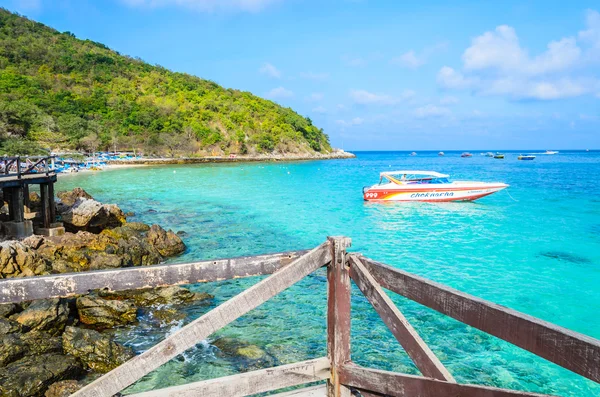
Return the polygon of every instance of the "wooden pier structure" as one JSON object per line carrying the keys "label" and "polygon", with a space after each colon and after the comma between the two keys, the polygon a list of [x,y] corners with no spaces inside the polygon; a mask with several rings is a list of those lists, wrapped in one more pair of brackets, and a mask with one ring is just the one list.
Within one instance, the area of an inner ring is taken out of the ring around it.
{"label": "wooden pier structure", "polygon": [[[294,284],[321,267],[327,267],[327,356],[296,363],[136,394],[135,397],[180,397],[203,396],[234,397],[277,391],[291,387],[310,386],[278,394],[277,397],[346,397],[350,396],[439,397],[541,397],[541,394],[476,385],[458,383],[406,319],[387,294],[386,289],[535,354],[595,382],[600,383],[600,341],[487,301],[347,251],[351,239],[344,237],[329,237],[326,242],[311,250],[197,262],[0,280],[0,303],[21,302],[35,299],[72,296],[103,288],[115,291],[182,284],[189,284],[263,275],[269,276],[185,326],[153,347],[106,374],[74,393],[74,397],[110,397],[131,385],[144,376]],[[417,376],[362,367],[352,362],[350,353],[351,305],[351,281],[356,284],[423,375]]]}
{"label": "wooden pier structure", "polygon": [[29,189],[32,184],[39,185],[41,200],[41,227],[36,231],[40,234],[52,234],[57,230],[61,233],[61,225],[56,225],[56,219],[54,195],[54,184],[58,179],[53,167],[54,156],[32,157],[0,157],[0,188],[2,189],[4,201],[8,202],[8,222],[3,222],[3,230],[5,235],[16,237],[24,237],[33,234],[33,223],[31,219],[26,219],[25,208],[29,208]]}

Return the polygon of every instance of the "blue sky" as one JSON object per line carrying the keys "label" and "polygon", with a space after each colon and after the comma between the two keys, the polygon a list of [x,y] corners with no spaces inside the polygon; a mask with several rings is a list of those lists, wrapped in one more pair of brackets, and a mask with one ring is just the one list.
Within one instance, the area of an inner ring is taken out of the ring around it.
{"label": "blue sky", "polygon": [[224,86],[244,90],[272,99],[309,117],[328,133],[334,146],[350,150],[575,149],[600,149],[600,4],[596,1],[504,1],[500,2],[440,1],[418,2],[359,0],[0,0],[0,5],[63,31],[106,44],[117,51],[175,70],[213,80]]}

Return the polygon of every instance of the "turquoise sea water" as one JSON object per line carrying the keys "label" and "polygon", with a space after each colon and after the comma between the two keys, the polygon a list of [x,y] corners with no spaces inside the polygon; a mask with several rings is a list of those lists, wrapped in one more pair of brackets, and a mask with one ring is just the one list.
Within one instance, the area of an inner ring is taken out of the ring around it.
{"label": "turquoise sea water", "polygon": [[[411,157],[405,152],[362,152],[356,159],[283,163],[217,164],[134,168],[61,176],[58,189],[81,186],[101,201],[118,203],[125,211],[133,211],[137,220],[186,232],[187,252],[171,262],[256,254],[314,247],[331,235],[346,235],[353,239],[352,249],[391,265],[596,338],[600,338],[600,185],[596,184],[600,170],[600,152],[562,152],[555,156],[538,155],[534,161],[516,161],[517,153],[508,153],[503,161],[474,154],[472,158],[460,158],[459,152],[447,152],[444,158],[432,152]],[[210,343],[217,336],[234,336],[263,347],[277,365],[325,355],[325,274],[320,270],[194,348],[147,376],[127,391],[140,391],[230,374],[246,369],[243,362],[222,357]],[[393,294],[393,299],[458,381],[567,396],[600,396],[600,386],[531,354]],[[409,203],[375,204],[362,201],[361,187],[378,182],[378,172],[396,169],[421,169],[448,173],[455,179],[509,182],[511,188],[473,203]],[[357,363],[379,368],[419,374],[413,364],[357,289],[353,290],[352,357]],[[117,338],[142,352],[182,324],[161,327],[145,316],[138,327],[117,330]],[[258,281],[257,278],[195,285],[191,288],[216,295],[214,305],[187,308],[190,321]]]}

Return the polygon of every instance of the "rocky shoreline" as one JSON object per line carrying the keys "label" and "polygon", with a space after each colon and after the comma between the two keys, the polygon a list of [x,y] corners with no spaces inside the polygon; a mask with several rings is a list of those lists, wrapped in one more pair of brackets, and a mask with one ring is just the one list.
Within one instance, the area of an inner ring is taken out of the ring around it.
{"label": "rocky shoreline", "polygon": [[274,154],[254,155],[237,155],[234,157],[210,156],[206,157],[187,157],[165,158],[146,158],[126,160],[118,160],[108,161],[107,164],[112,165],[159,165],[182,164],[222,163],[239,162],[265,162],[272,161],[276,162],[289,161],[305,161],[318,160],[341,159],[349,159],[357,157],[352,153],[341,150],[337,150],[329,154],[313,153],[291,154],[279,155]]}
{"label": "rocky shoreline", "polygon": [[[181,324],[187,317],[185,310],[213,304],[213,296],[206,293],[195,293],[180,285],[167,287],[124,291],[97,290],[85,295],[66,298],[45,299],[17,304],[0,304],[0,397],[66,397],[93,380],[133,357],[136,353],[132,348],[117,342],[113,336],[116,330],[137,326],[149,318],[160,327]],[[159,226],[127,221],[127,217],[117,205],[100,203],[82,189],[77,188],[72,191],[58,193],[57,212],[67,231],[64,235],[49,237],[35,235],[21,240],[0,241],[0,279],[158,264],[185,251],[185,244],[177,234]],[[212,342],[218,356],[237,362],[239,372],[273,365],[276,361],[274,356],[257,346],[236,338],[218,338]],[[32,192],[29,211],[35,211],[39,198]]]}
{"label": "rocky shoreline", "polygon": [[[0,304],[0,396],[12,397],[41,396],[55,397],[68,395],[87,382],[125,362],[134,355],[133,350],[116,342],[102,331],[136,324],[141,309],[166,323],[184,318],[185,314],[177,310],[181,305],[206,304],[212,299],[211,295],[194,293],[183,287],[169,287],[120,292],[94,291],[89,294],[65,299],[46,299],[18,304]],[[159,226],[127,221],[126,216],[117,205],[99,203],[81,188],[68,192],[59,192],[56,207],[58,215],[68,232],[61,236],[46,237],[34,235],[22,240],[8,240],[0,243],[0,278],[8,278],[158,264],[185,251],[185,245],[178,235]],[[40,198],[32,192],[29,210],[35,211]]]}

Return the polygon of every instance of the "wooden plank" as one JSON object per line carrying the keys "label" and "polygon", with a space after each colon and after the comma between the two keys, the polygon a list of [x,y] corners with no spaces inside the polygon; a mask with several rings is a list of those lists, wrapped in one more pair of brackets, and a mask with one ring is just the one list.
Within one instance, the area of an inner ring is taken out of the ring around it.
{"label": "wooden plank", "polygon": [[54,275],[19,278],[0,280],[0,303],[15,303],[43,298],[65,297],[87,293],[92,290],[99,289],[107,289],[116,291],[173,285],[216,281],[237,278],[271,274],[308,252],[304,250],[264,255],[213,260],[179,264],[173,264],[126,268]]}
{"label": "wooden plank", "polygon": [[343,366],[340,370],[341,383],[360,389],[394,397],[441,397],[445,396],[478,397],[550,397],[546,395],[502,389],[476,385],[468,385],[442,381],[433,379],[379,370],[365,368],[350,364]]}
{"label": "wooden plank", "polygon": [[72,395],[74,397],[109,397],[125,388],[170,360],[208,337],[215,332],[263,303],[303,278],[315,270],[331,261],[331,254],[328,241],[278,271],[197,319],[193,321],[153,347],[104,375]]}
{"label": "wooden plank", "polygon": [[323,380],[329,378],[330,374],[329,360],[325,357],[291,364],[208,380],[131,395],[130,397],[191,397],[195,396],[214,397],[238,397],[252,395]]}
{"label": "wooden plank", "polygon": [[44,183],[40,184],[41,202],[42,223],[44,228],[49,228],[52,222],[51,218],[50,201],[51,199],[49,193],[49,183]]}
{"label": "wooden plank", "polygon": [[454,378],[452,376],[427,345],[376,281],[364,266],[356,255],[349,255],[350,267],[350,276],[365,296],[375,309],[384,322],[425,377],[454,382]]}
{"label": "wooden plank", "polygon": [[271,396],[274,397],[327,397],[327,390],[325,385],[319,385],[317,386],[309,387],[296,390],[288,392],[281,393]]}
{"label": "wooden plank", "polygon": [[484,300],[423,278],[377,262],[367,258],[361,258],[362,262],[374,277],[383,287],[471,326],[509,342],[596,382],[600,382],[600,341],[590,337],[496,304]]}
{"label": "wooden plank", "polygon": [[351,246],[351,239],[344,237],[327,237],[330,243],[332,260],[329,266],[327,275],[328,285],[327,334],[327,340],[328,356],[331,361],[332,375],[328,383],[328,397],[348,397],[350,394],[349,390],[340,384],[337,374],[337,369],[343,364],[350,361],[350,338],[351,316],[351,293],[350,278],[346,258],[346,248]]}

